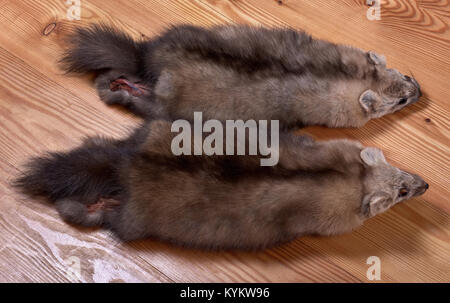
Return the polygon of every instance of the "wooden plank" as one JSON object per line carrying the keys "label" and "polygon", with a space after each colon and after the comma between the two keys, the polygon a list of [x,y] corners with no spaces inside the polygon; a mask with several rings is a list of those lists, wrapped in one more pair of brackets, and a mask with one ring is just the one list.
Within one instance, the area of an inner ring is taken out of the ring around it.
{"label": "wooden plank", "polygon": [[[0,0],[0,22],[5,25],[0,37],[0,228],[0,281],[67,281],[73,278],[66,272],[71,268],[67,263],[73,257],[80,259],[81,281],[180,281],[275,282],[366,281],[367,257],[374,255],[380,257],[382,264],[382,281],[449,281],[450,271],[448,256],[450,251],[449,236],[449,111],[448,107],[450,66],[449,2],[444,0],[431,2],[399,0],[382,2],[382,20],[367,21],[365,0],[325,1],[292,0],[240,1],[126,1],[82,0],[82,20],[67,21],[64,1]],[[382,147],[390,161],[404,169],[418,173],[430,183],[430,190],[422,197],[397,206],[385,214],[368,221],[364,227],[350,234],[332,238],[306,237],[263,253],[217,253],[183,249],[149,240],[126,244],[117,243],[106,231],[81,230],[63,223],[51,206],[26,199],[11,189],[8,183],[28,157],[50,150],[64,150],[76,146],[84,135],[99,134],[123,137],[139,120],[116,108],[108,108],[98,100],[89,77],[69,77],[62,74],[56,63],[64,47],[63,38],[77,26],[100,21],[110,23],[125,29],[136,37],[153,36],[171,23],[191,23],[206,26],[228,22],[302,28],[317,37],[385,53],[389,65],[407,74],[410,70],[421,84],[425,95],[422,101],[398,113],[373,121],[361,129],[327,129],[315,127],[304,130],[321,139],[346,137],[361,140],[364,144]],[[51,32],[46,31],[53,22],[57,25]]]}

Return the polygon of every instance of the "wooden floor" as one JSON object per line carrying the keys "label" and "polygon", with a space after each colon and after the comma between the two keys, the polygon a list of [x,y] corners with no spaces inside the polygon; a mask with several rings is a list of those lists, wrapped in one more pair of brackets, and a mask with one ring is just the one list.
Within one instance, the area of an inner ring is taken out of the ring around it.
{"label": "wooden floor", "polygon": [[[381,262],[381,282],[450,282],[450,250],[449,231],[450,193],[449,170],[450,40],[449,22],[450,5],[448,0],[381,0],[381,21],[368,21],[366,0],[250,0],[154,1],[134,0],[101,1],[81,0],[81,21],[69,21],[66,16],[67,6],[63,0],[0,0],[0,176],[0,281],[84,281],[93,282],[129,281],[166,282],[249,282],[370,282],[366,276],[368,256],[378,256]],[[374,121],[359,129],[334,130],[316,127],[306,130],[318,138],[352,138],[383,149],[389,161],[402,168],[420,174],[431,186],[424,196],[394,207],[386,213],[368,221],[362,228],[348,235],[327,238],[305,237],[283,246],[260,253],[215,253],[183,249],[148,240],[129,244],[116,243],[105,231],[80,229],[63,223],[51,206],[28,199],[14,192],[8,184],[20,171],[21,165],[30,157],[48,150],[67,150],[79,144],[83,136],[97,134],[120,137],[140,121],[117,108],[109,108],[99,101],[89,77],[68,77],[57,68],[57,60],[64,45],[63,38],[77,26],[99,21],[110,23],[125,29],[136,37],[155,35],[168,25],[183,22],[206,26],[225,23],[241,23],[283,26],[288,25],[306,30],[317,37],[348,44],[385,54],[389,65],[415,77],[423,87],[424,96],[421,101],[393,115]]]}

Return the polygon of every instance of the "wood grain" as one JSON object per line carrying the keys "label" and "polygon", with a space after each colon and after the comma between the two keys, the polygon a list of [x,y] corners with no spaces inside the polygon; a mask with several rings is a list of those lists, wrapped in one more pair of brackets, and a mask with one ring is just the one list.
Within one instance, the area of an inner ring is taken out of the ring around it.
{"label": "wood grain", "polygon": [[[381,282],[450,282],[449,199],[449,163],[450,37],[449,28],[450,4],[448,0],[422,1],[397,0],[381,1],[381,20],[369,21],[366,17],[367,6],[365,0],[332,1],[328,0],[274,0],[132,1],[81,0],[81,21],[67,21],[65,1],[1,0],[0,9],[0,106],[0,281],[104,282],[135,281],[160,282],[368,282],[366,261],[369,256],[378,256],[381,261]],[[350,138],[359,140],[368,145],[381,147],[390,161],[402,168],[420,174],[430,185],[430,190],[422,197],[397,206],[386,213],[368,221],[362,228],[350,234],[331,238],[305,237],[283,246],[260,253],[216,253],[182,249],[149,240],[126,244],[119,243],[105,231],[75,228],[62,222],[54,209],[43,201],[31,201],[12,190],[9,183],[29,157],[51,150],[66,150],[78,145],[84,135],[100,134],[117,137],[123,136],[140,121],[120,109],[107,107],[97,99],[90,77],[68,77],[58,69],[57,60],[64,47],[64,37],[76,27],[99,21],[109,23],[122,28],[136,37],[151,37],[172,23],[189,23],[206,26],[227,23],[242,23],[273,26],[290,26],[306,30],[316,37],[351,45],[385,54],[389,65],[405,73],[413,73],[422,86],[425,95],[421,101],[395,114],[373,121],[359,129],[329,129],[314,127],[305,130],[320,139],[335,138]],[[70,275],[74,260],[79,260],[80,276]]]}

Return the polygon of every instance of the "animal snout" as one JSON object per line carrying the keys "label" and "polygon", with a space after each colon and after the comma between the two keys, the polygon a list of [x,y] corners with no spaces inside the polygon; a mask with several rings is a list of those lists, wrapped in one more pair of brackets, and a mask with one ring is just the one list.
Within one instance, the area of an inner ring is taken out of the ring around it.
{"label": "animal snout", "polygon": [[414,98],[414,102],[416,102],[422,95],[421,89],[419,83],[413,78],[408,77],[409,82],[410,81],[416,86],[417,90],[416,97]]}
{"label": "animal snout", "polygon": [[418,196],[423,194],[428,190],[429,186],[429,184],[424,181],[422,181],[422,184],[417,188],[415,196]]}

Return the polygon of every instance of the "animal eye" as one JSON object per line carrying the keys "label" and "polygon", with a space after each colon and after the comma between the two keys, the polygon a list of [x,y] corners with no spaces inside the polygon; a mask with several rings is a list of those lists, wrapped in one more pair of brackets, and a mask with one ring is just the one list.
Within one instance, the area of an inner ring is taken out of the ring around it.
{"label": "animal eye", "polygon": [[400,188],[399,195],[401,197],[405,197],[408,193],[408,189],[404,188],[402,188],[401,190]]}
{"label": "animal eye", "polygon": [[400,105],[402,105],[406,103],[407,102],[407,98],[401,98],[398,103]]}

